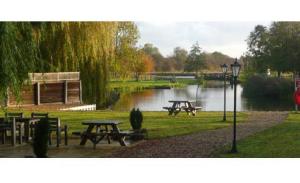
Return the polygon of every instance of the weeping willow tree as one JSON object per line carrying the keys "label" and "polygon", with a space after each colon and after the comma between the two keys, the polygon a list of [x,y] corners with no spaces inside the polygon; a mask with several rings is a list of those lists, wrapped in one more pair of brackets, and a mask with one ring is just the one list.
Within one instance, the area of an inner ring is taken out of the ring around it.
{"label": "weeping willow tree", "polygon": [[[85,39],[85,44],[81,44],[86,50],[84,56],[83,63],[82,61],[80,69],[82,76],[83,81],[85,87],[83,91],[84,95],[88,98],[96,101],[96,104],[100,107],[106,106],[109,93],[108,92],[109,70],[109,64],[113,61],[115,52],[115,34],[117,30],[117,22],[102,22],[100,23],[86,23],[82,25],[83,29],[88,31],[83,31],[82,39]],[[86,70],[87,67],[90,70]],[[91,77],[91,75],[96,77]],[[90,82],[87,81],[90,80]]]}
{"label": "weeping willow tree", "polygon": [[8,87],[17,98],[19,102],[20,98],[20,91],[24,83],[24,81],[28,79],[28,72],[34,71],[37,60],[37,47],[34,35],[32,31],[32,25],[27,22],[13,22],[15,23],[7,22],[0,22],[0,85],[0,96],[3,106],[4,102],[3,101],[7,98],[8,92],[7,94]]}
{"label": "weeping willow tree", "polygon": [[96,102],[98,107],[102,107],[106,106],[108,92],[107,87],[109,78],[108,77],[109,70],[108,69],[109,62],[113,60],[114,56],[115,42],[115,35],[117,30],[118,24],[117,22],[57,22],[51,23],[48,22],[44,23],[35,23],[35,32],[38,38],[39,46],[39,53],[40,63],[45,71],[80,71],[83,88],[83,100],[86,102]]}
{"label": "weeping willow tree", "polygon": [[[109,94],[108,90],[109,72],[118,67],[112,68],[111,65],[123,65],[121,61],[126,60],[126,56],[122,50],[135,46],[137,37],[137,30],[135,24],[131,22],[20,22],[22,23],[14,22],[13,23],[5,22],[0,25],[0,52],[1,71],[0,75],[3,79],[0,82],[1,97],[5,98],[7,94],[7,87],[12,88],[16,96],[20,96],[19,92],[25,80],[28,79],[28,72],[46,72],[69,71],[80,71],[83,87],[83,101],[96,103],[98,107],[103,107],[107,105],[107,99]],[[122,52],[122,59],[118,59],[120,56]]]}

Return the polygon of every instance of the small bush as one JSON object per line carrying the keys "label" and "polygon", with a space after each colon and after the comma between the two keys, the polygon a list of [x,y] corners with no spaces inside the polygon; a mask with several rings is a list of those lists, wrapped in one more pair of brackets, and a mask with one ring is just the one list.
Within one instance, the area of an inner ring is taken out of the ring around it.
{"label": "small bush", "polygon": [[35,128],[33,140],[33,150],[36,157],[41,158],[45,158],[47,157],[48,145],[48,141],[49,125],[48,121],[45,117],[45,119],[42,118],[35,126]]}
{"label": "small bush", "polygon": [[284,98],[288,96],[291,96],[293,92],[293,82],[286,79],[281,78],[277,78],[262,76],[257,75],[250,77],[246,80],[244,84],[243,95],[250,98],[252,97],[256,97],[273,98],[273,99],[278,98]]}
{"label": "small bush", "polygon": [[137,110],[134,108],[133,108],[130,113],[130,123],[132,127],[133,130],[140,130],[142,127],[143,117],[142,113],[138,108]]}

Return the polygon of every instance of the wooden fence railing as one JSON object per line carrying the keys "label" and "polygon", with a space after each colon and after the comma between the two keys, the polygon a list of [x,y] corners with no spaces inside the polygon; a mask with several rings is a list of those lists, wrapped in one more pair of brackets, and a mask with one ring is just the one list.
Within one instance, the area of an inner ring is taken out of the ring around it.
{"label": "wooden fence railing", "polygon": [[75,80],[80,80],[80,72],[53,72],[51,73],[29,73],[29,77],[32,82],[45,81],[58,81]]}

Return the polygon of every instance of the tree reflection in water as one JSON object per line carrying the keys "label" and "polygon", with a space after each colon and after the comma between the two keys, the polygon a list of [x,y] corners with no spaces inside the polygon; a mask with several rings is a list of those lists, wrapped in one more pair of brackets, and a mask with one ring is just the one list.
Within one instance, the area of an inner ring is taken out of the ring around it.
{"label": "tree reflection in water", "polygon": [[[189,85],[183,88],[161,89],[150,89],[133,92],[126,92],[122,93],[119,100],[112,108],[113,110],[128,111],[132,109],[133,107],[137,107],[144,111],[163,111],[162,107],[172,105],[167,101],[172,100],[184,100],[197,101],[197,106],[202,106],[204,111],[223,111],[223,97],[224,92],[222,82],[210,82],[200,86],[196,85]],[[242,96],[243,89],[241,85],[237,85],[237,111],[244,111],[253,110],[257,111],[274,110],[290,110],[294,107],[292,99],[290,100],[277,100],[255,99],[247,99]],[[227,110],[232,112],[233,108],[233,91],[228,83],[227,88]],[[197,93],[197,86],[199,88]]]}

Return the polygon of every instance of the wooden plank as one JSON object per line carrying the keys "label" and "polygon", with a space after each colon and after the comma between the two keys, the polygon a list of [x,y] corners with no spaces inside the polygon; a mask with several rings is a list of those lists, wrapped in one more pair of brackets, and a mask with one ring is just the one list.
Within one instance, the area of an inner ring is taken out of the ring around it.
{"label": "wooden plank", "polygon": [[65,80],[64,85],[64,103],[67,104],[68,102],[68,82],[69,81]]}
{"label": "wooden plank", "polygon": [[36,95],[35,93],[36,97],[36,105],[40,105],[40,84],[38,81],[36,84]]}
{"label": "wooden plank", "polygon": [[68,94],[67,92],[68,98],[68,103],[80,103],[80,82],[76,81],[77,82],[69,81],[68,82],[68,92],[67,90]]}
{"label": "wooden plank", "polygon": [[41,84],[40,91],[40,97],[41,103],[49,103],[60,102],[64,102],[64,83],[47,83],[45,84]]}
{"label": "wooden plank", "polygon": [[80,81],[80,102],[82,105],[82,83],[80,79],[79,83]]}
{"label": "wooden plank", "polygon": [[[34,86],[32,85],[27,85],[22,87],[22,90],[20,94],[21,100],[21,104],[35,104],[35,103]],[[8,100],[8,105],[15,105],[17,104],[17,100],[16,95],[15,97],[11,91],[10,90],[8,94],[9,102]]]}

